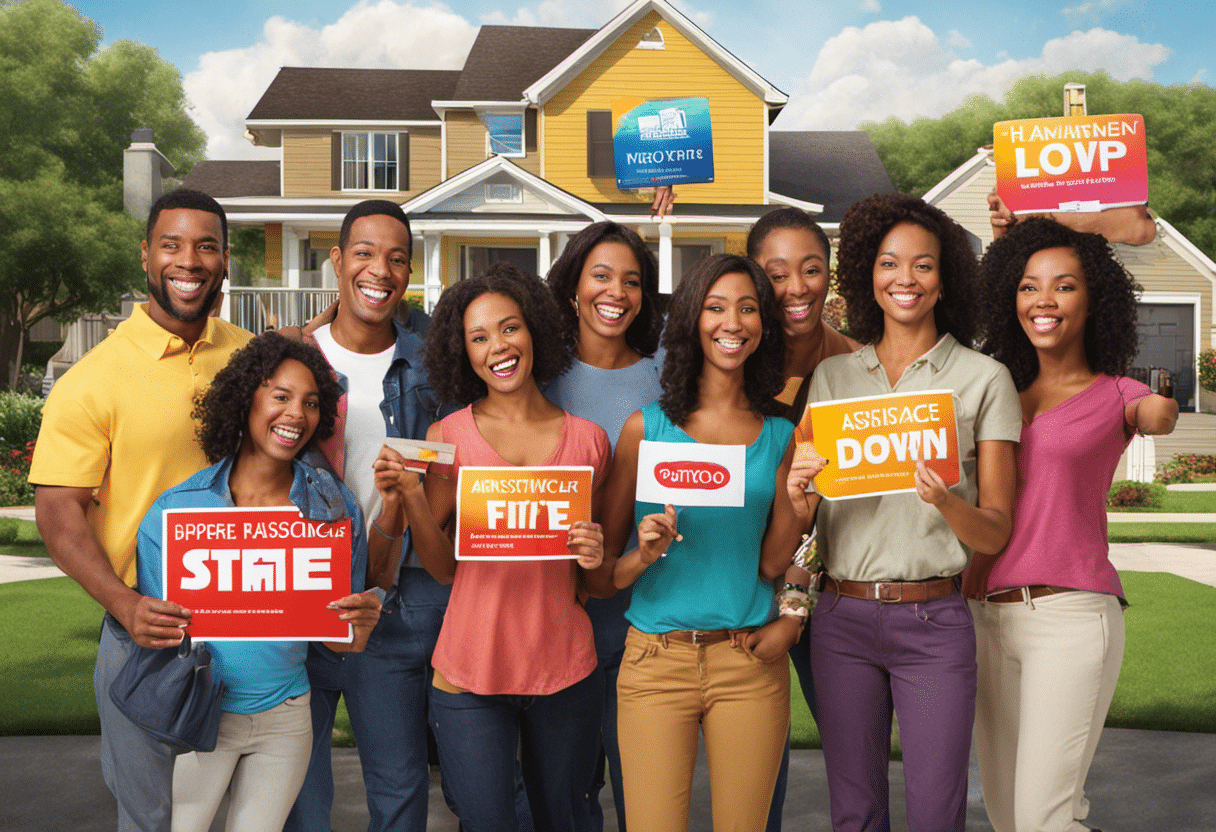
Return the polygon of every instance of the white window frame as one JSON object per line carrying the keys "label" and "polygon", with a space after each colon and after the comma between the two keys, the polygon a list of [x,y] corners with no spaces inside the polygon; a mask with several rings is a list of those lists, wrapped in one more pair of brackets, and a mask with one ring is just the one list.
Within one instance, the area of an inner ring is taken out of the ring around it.
{"label": "white window frame", "polygon": [[[479,115],[486,129],[486,150],[487,156],[492,155],[502,156],[506,158],[521,158],[526,156],[526,119],[523,110],[481,110]],[[495,150],[489,120],[494,117],[502,117],[503,115],[519,118],[519,152],[510,151],[502,152]]]}
{"label": "white window frame", "polygon": [[[398,157],[399,139],[397,132],[381,131],[343,131],[342,136],[342,190],[356,192],[379,192],[390,193],[399,191],[401,167]],[[381,166],[392,171],[393,185],[389,187],[375,187],[376,168]],[[366,184],[362,186],[358,185],[358,175],[356,171],[356,184],[351,184],[347,177],[348,164],[363,166],[362,175]],[[384,137],[385,158],[379,160],[373,157],[376,137]],[[356,144],[352,159],[348,154],[348,137],[353,138]],[[363,148],[361,156],[358,140],[363,137]]]}
{"label": "white window frame", "polygon": [[645,34],[636,46],[637,49],[650,50],[665,50],[665,39],[661,30],[657,25]]}
{"label": "white window frame", "polygon": [[[519,184],[511,182],[502,182],[496,183],[486,182],[484,188],[484,202],[487,204],[522,204],[523,200],[523,189]],[[510,196],[506,198],[493,195],[493,191],[497,188],[510,188]]]}

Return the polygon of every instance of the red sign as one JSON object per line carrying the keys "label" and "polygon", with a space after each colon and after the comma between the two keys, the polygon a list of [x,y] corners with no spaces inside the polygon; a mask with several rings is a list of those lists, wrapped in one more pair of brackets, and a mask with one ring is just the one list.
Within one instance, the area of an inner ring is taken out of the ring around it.
{"label": "red sign", "polygon": [[351,593],[351,519],[330,522],[306,520],[294,506],[255,509],[241,508],[171,509],[163,512],[163,573],[166,598],[193,611],[189,632],[197,640],[311,640],[350,641],[351,626],[340,618],[341,611],[327,609],[327,604]]}
{"label": "red sign", "polygon": [[731,480],[729,469],[714,462],[684,461],[673,461],[656,464],[654,474],[659,483],[669,488],[694,488],[713,489],[725,487]]}
{"label": "red sign", "polygon": [[530,560],[575,558],[566,544],[571,523],[591,520],[591,497],[593,470],[590,466],[520,467],[467,467],[459,470],[455,557],[464,560]]}

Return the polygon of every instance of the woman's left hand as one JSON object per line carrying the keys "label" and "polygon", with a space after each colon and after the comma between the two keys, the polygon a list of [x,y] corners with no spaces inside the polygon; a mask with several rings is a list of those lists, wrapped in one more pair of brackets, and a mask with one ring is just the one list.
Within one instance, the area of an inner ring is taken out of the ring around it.
{"label": "woman's left hand", "polygon": [[378,622],[381,614],[381,601],[377,594],[371,591],[353,594],[329,603],[326,609],[335,610],[344,610],[339,617],[352,625],[354,632],[352,643],[336,642],[326,642],[324,643],[336,652],[363,652],[372,631]]}
{"label": "woman's left hand", "polygon": [[577,556],[578,565],[585,569],[590,570],[598,568],[603,560],[603,532],[600,524],[589,521],[576,521],[571,526],[568,532],[567,544],[571,552]]}
{"label": "woman's left hand", "polygon": [[797,642],[801,634],[801,623],[794,616],[781,615],[748,635],[745,641],[746,650],[762,662],[768,663],[780,658]]}
{"label": "woman's left hand", "polygon": [[914,475],[915,487],[918,494],[923,501],[938,507],[949,497],[950,493],[943,479],[934,471],[926,465],[924,461],[918,461]]}

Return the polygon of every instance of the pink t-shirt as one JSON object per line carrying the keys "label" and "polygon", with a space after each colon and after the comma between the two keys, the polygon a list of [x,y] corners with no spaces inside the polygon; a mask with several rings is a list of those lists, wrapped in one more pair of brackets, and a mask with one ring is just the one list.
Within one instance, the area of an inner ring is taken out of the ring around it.
{"label": "pink t-shirt", "polygon": [[1130,441],[1125,432],[1124,411],[1126,404],[1151,393],[1148,387],[1134,379],[1102,375],[1084,390],[1024,424],[1018,451],[1019,488],[1011,540],[992,571],[988,584],[989,592],[1024,585],[1053,585],[1123,596],[1122,584],[1109,558],[1106,515],[1106,497],[1120,457]]}
{"label": "pink t-shirt", "polygon": [[[458,560],[448,608],[433,656],[432,665],[450,684],[479,694],[548,695],[584,679],[598,665],[590,620],[577,598],[577,564],[571,560],[487,562]],[[606,476],[612,451],[606,432],[594,423],[567,413],[561,437],[544,465],[590,465],[594,467],[593,486],[598,488]],[[454,477],[461,466],[508,466],[478,431],[470,406],[441,420],[442,441],[456,445],[455,460],[449,471]]]}

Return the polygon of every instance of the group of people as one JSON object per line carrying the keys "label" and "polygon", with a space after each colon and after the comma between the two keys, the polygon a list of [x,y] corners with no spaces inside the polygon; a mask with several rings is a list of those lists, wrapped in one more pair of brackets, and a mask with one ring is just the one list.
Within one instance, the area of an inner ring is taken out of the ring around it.
{"label": "group of people", "polygon": [[[708,758],[715,830],[779,829],[787,776],[791,661],[822,736],[834,830],[889,830],[887,769],[893,713],[903,748],[909,828],[962,831],[973,725],[988,815],[997,832],[1085,831],[1084,783],[1122,660],[1122,590],[1107,553],[1104,499],[1121,453],[1135,433],[1169,433],[1178,405],[1124,376],[1134,355],[1135,285],[1104,239],[1043,218],[993,221],[1001,235],[978,263],[960,226],[938,209],[905,194],[874,195],[853,205],[842,220],[834,285],[847,304],[847,336],[821,321],[832,275],[828,237],[803,210],[780,207],[756,221],[743,254],[710,255],[688,271],[664,305],[654,256],[631,228],[600,221],[573,235],[543,281],[504,263],[446,289],[422,338],[392,317],[410,279],[409,221],[396,203],[372,200],[351,208],[331,256],[340,292],[336,312],[314,332],[252,336],[210,316],[227,262],[224,211],[206,195],[179,189],[154,205],[143,244],[150,300],[54,387],[32,465],[39,526],[55,561],[107,609],[95,679],[103,729],[102,770],[119,803],[120,829],[206,830],[227,791],[230,830],[328,830],[333,791],[328,744],[338,697],[345,696],[367,787],[372,831],[426,828],[428,727],[436,740],[445,797],[466,831],[602,829],[599,789],[611,782],[621,831],[686,831],[699,733]],[[228,642],[211,645],[226,687],[218,748],[177,757],[112,708],[107,687],[132,646],[174,647],[192,613],[162,599],[160,512],[173,507],[293,505],[312,518],[353,518],[352,593],[329,604],[354,630],[354,643]],[[829,462],[796,426],[807,403],[927,390],[953,392],[961,476],[954,486],[920,463],[912,492],[834,501],[820,498],[811,481]],[[571,524],[568,560],[457,561],[450,534],[461,466],[561,466],[592,468],[592,519]],[[745,446],[744,504],[735,507],[658,505],[637,498],[641,441]],[[455,461],[415,474],[386,436],[451,443]],[[790,559],[813,528],[824,570],[811,575]],[[806,598],[812,583],[821,592],[808,621]]]}

